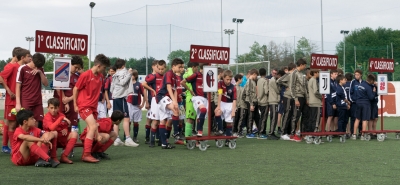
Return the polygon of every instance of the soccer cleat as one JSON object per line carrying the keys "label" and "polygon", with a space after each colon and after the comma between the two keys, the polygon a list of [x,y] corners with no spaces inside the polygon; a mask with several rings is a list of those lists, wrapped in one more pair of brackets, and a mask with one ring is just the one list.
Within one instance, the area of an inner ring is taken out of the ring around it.
{"label": "soccer cleat", "polygon": [[69,164],[73,164],[73,160],[72,162],[67,156],[62,155],[60,158],[60,162],[63,163]]}
{"label": "soccer cleat", "polygon": [[197,134],[198,133],[194,130],[192,130],[192,134],[193,136]]}
{"label": "soccer cleat", "polygon": [[98,154],[98,152],[91,153],[91,155],[96,159],[100,161],[101,159],[101,158]]}
{"label": "soccer cleat", "polygon": [[247,133],[246,138],[256,138],[256,135],[253,133],[249,134],[248,135]]}
{"label": "soccer cleat", "polygon": [[356,140],[357,138],[357,137],[354,133],[351,137],[352,140]]}
{"label": "soccer cleat", "polygon": [[140,145],[136,143],[130,138],[127,138],[129,139],[125,140],[125,146],[136,147],[138,147]]}
{"label": "soccer cleat", "polygon": [[215,133],[216,136],[220,136],[224,134],[224,131],[220,130],[216,132]]}
{"label": "soccer cleat", "polygon": [[238,133],[233,133],[233,137],[238,137],[239,136]]}
{"label": "soccer cleat", "polygon": [[280,129],[276,132],[280,135],[282,135],[282,130]]}
{"label": "soccer cleat", "polygon": [[56,162],[60,163],[60,161],[56,158],[52,158],[52,160],[54,160]]}
{"label": "soccer cleat", "polygon": [[84,154],[83,153],[81,160],[84,162],[92,163],[96,163],[100,161],[98,160],[89,154],[90,155]]}
{"label": "soccer cleat", "polygon": [[153,141],[154,142],[150,142],[149,146],[150,148],[154,148],[155,146],[155,142]]}
{"label": "soccer cleat", "polygon": [[134,136],[133,140],[135,143],[139,143],[139,140],[135,137]]}
{"label": "soccer cleat", "polygon": [[49,159],[49,163],[51,164],[51,167],[56,168],[60,163],[57,159],[57,161],[53,159]]}
{"label": "soccer cleat", "polygon": [[[69,153],[68,158],[73,158],[74,156],[74,150],[72,150],[70,154]],[[62,151],[62,153],[63,153],[63,152]]]}
{"label": "soccer cleat", "polygon": [[297,142],[301,142],[302,140],[297,134],[293,136],[293,141]]}
{"label": "soccer cleat", "polygon": [[173,149],[176,147],[168,143],[167,145],[163,145],[162,148],[163,149]]}
{"label": "soccer cleat", "polygon": [[3,146],[2,149],[2,153],[10,154],[11,153],[11,149],[7,146]]}
{"label": "soccer cleat", "polygon": [[177,140],[176,139],[175,144],[180,145],[184,145],[184,142],[181,140]]}
{"label": "soccer cleat", "polygon": [[241,132],[238,133],[238,138],[244,138],[244,134]]}
{"label": "soccer cleat", "polygon": [[51,163],[44,160],[40,158],[39,159],[35,164],[35,167],[49,167],[53,165]]}
{"label": "soccer cleat", "polygon": [[99,152],[97,153],[98,157],[100,157],[102,159],[108,160],[112,159],[108,156],[109,155],[103,152]]}
{"label": "soccer cleat", "polygon": [[281,137],[282,140],[288,141],[292,140],[290,138],[287,134],[283,135]]}
{"label": "soccer cleat", "polygon": [[268,139],[271,140],[279,140],[279,136],[278,138],[275,134],[272,134],[268,136]]}
{"label": "soccer cleat", "polygon": [[258,136],[257,139],[267,139],[267,135],[263,134],[262,134]]}
{"label": "soccer cleat", "polygon": [[149,138],[145,138],[145,144],[150,144],[150,139]]}
{"label": "soccer cleat", "polygon": [[198,131],[196,135],[199,137],[202,137],[203,133],[203,131]]}
{"label": "soccer cleat", "polygon": [[125,143],[121,141],[120,138],[117,138],[114,142],[114,146],[123,146],[124,144]]}
{"label": "soccer cleat", "polygon": [[361,142],[362,141],[366,140],[364,136],[362,134],[360,137]]}

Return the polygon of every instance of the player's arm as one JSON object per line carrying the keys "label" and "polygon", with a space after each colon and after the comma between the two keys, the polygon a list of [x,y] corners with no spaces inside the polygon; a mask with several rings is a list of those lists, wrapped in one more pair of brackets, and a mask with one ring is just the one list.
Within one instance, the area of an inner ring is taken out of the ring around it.
{"label": "player's arm", "polygon": [[21,134],[17,136],[19,139],[30,142],[44,142],[44,139],[42,138],[38,138],[34,136]]}
{"label": "player's arm", "polygon": [[195,73],[189,76],[190,77],[185,78],[181,81],[181,85],[186,89],[190,91],[193,96],[195,96],[195,95],[192,89],[189,88],[186,83],[188,82],[192,82],[193,81],[197,78],[197,74]]}
{"label": "player's arm", "polygon": [[16,99],[16,108],[15,106],[17,113],[21,108],[21,83],[17,82],[16,85],[16,90],[15,88],[16,95],[15,93]]}
{"label": "player's arm", "polygon": [[168,93],[171,97],[172,101],[177,104],[177,98],[176,93],[173,92],[171,84],[167,84],[167,89]]}
{"label": "player's arm", "polygon": [[65,116],[63,115],[61,116],[57,119],[57,120],[53,122],[50,117],[45,116],[44,121],[43,119],[43,124],[48,126],[49,130],[54,131],[56,131],[58,126],[59,126],[60,123],[64,120]]}
{"label": "player's arm", "polygon": [[47,87],[48,85],[48,81],[44,73],[43,69],[40,69],[40,73],[38,74],[40,74],[41,82],[43,85]]}
{"label": "player's arm", "polygon": [[142,86],[147,90],[149,90],[153,92],[155,94],[156,94],[154,89],[149,86],[145,80],[143,83],[142,81]]}
{"label": "player's arm", "polygon": [[142,99],[143,97],[143,101],[141,101],[140,109],[141,107],[142,109],[145,105],[147,101],[146,97],[145,99],[145,94],[142,93],[144,93],[144,89],[142,85],[140,83],[139,86],[141,96],[139,96],[137,97]]}
{"label": "player's arm", "polygon": [[75,112],[78,112],[79,110],[77,104],[77,96],[79,92],[78,88],[75,86],[73,89],[73,94],[74,108]]}
{"label": "player's arm", "polygon": [[231,116],[234,117],[235,117],[236,107],[237,91],[235,86],[233,89],[233,98],[232,107]]}
{"label": "player's arm", "polygon": [[186,82],[186,79],[184,79],[181,81],[181,85],[186,89],[194,96],[195,95],[192,89],[188,88],[188,86],[186,84],[187,80]]}
{"label": "player's arm", "polygon": [[130,68],[127,73],[126,73],[123,75],[118,75],[117,78],[119,78],[118,83],[118,85],[123,86],[128,84],[126,83],[129,83],[131,81],[132,75],[133,70]]}

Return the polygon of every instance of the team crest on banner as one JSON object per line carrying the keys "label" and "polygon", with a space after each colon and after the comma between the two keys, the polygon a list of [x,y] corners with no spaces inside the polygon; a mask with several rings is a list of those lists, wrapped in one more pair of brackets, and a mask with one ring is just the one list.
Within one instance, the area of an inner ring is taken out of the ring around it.
{"label": "team crest on banner", "polygon": [[206,92],[217,92],[218,88],[217,82],[218,76],[217,67],[215,66],[204,66],[203,71],[204,71],[203,76],[203,91]]}

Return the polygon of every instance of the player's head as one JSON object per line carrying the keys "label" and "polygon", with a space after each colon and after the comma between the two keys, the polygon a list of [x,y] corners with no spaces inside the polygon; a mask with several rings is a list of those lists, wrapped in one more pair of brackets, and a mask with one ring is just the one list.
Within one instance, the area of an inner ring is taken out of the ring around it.
{"label": "player's head", "polygon": [[22,126],[25,125],[29,127],[33,127],[36,126],[36,120],[35,120],[33,112],[29,110],[25,109],[23,110],[21,110],[17,113],[16,118],[17,123]]}
{"label": "player's head", "polygon": [[79,56],[75,56],[77,55],[73,56],[72,55],[71,62],[71,73],[75,73],[80,70],[83,66],[83,61],[81,57]]}
{"label": "player's head", "polygon": [[241,81],[242,83],[243,75],[239,74],[237,74],[237,76],[236,74],[234,78],[237,85],[240,85]]}
{"label": "player's head", "polygon": [[319,69],[311,69],[310,71],[310,75],[316,78],[320,77],[319,76]]}
{"label": "player's head", "polygon": [[287,73],[283,70],[279,70],[276,76],[274,77],[277,79],[285,75]]}
{"label": "player's head", "polygon": [[108,72],[109,75],[112,76],[116,73],[116,67],[115,66],[111,66]]}
{"label": "player's head", "polygon": [[375,84],[374,83],[376,79],[375,75],[371,74],[370,73],[367,77],[367,83],[371,84]]}
{"label": "player's head", "polygon": [[122,69],[125,68],[126,61],[123,59],[117,59],[114,66],[118,69]]}
{"label": "player's head", "polygon": [[158,60],[157,65],[157,73],[161,74],[162,76],[165,72],[166,66],[166,62],[163,60]]}
{"label": "player's head", "polygon": [[45,58],[43,54],[39,53],[35,53],[32,57],[33,64],[34,64],[36,68],[42,68],[44,66],[45,62]]}
{"label": "player's head", "polygon": [[197,72],[199,67],[199,63],[191,62],[188,63],[188,68],[192,68],[193,73]]}
{"label": "player's head", "polygon": [[259,71],[259,75],[263,77],[264,76],[266,76],[266,69],[264,68],[260,68]]}
{"label": "player's head", "polygon": [[337,69],[338,75],[344,75],[344,73],[342,69]]}
{"label": "player's head", "polygon": [[153,73],[157,73],[157,66],[158,60],[154,60],[152,63],[152,67],[151,65],[153,72]]}
{"label": "player's head", "polygon": [[231,83],[233,76],[233,72],[230,70],[225,70],[223,73],[223,80],[225,84],[225,85],[229,85]]}
{"label": "player's head", "polygon": [[354,73],[354,76],[356,80],[360,80],[363,74],[363,71],[360,69],[356,69]]}
{"label": "player's head", "polygon": [[344,85],[347,81],[347,80],[344,75],[339,75],[336,77],[337,83],[339,83],[340,85]]}
{"label": "player's head", "polygon": [[50,114],[54,116],[55,115],[57,115],[59,109],[60,103],[60,101],[56,98],[53,98],[49,99],[47,103],[48,103],[48,112],[50,112]]}
{"label": "player's head", "polygon": [[122,111],[116,110],[114,111],[113,112],[111,116],[112,123],[115,125],[119,125],[120,123],[124,118],[124,113],[120,112]]}
{"label": "player's head", "polygon": [[354,76],[350,73],[346,73],[345,76],[348,82],[349,80],[349,82],[352,81],[353,77]]}
{"label": "player's head", "polygon": [[108,57],[107,57],[103,54],[99,54],[95,57],[94,62],[94,66],[92,67],[97,67],[97,72],[100,73],[104,73],[105,69],[110,66],[110,61]]}
{"label": "player's head", "polygon": [[271,76],[274,77],[276,76],[279,70],[278,68],[274,68],[271,72]]}
{"label": "player's head", "polygon": [[293,63],[289,63],[288,66],[288,72],[289,72],[295,69],[296,67],[297,66]]}
{"label": "player's head", "polygon": [[30,62],[32,57],[29,50],[28,50],[21,48],[20,49],[16,49],[16,54],[18,62],[19,61],[23,61],[24,64],[26,64]]}
{"label": "player's head", "polygon": [[256,69],[251,69],[249,72],[249,79],[256,80],[258,76],[258,70]]}
{"label": "player's head", "polygon": [[307,62],[306,61],[305,59],[301,58],[298,60],[297,59],[296,65],[299,71],[303,71],[306,67]]}
{"label": "player's head", "polygon": [[280,69],[282,70],[286,73],[288,73],[289,69],[288,71],[288,66],[285,66]]}
{"label": "player's head", "polygon": [[178,58],[175,58],[171,63],[171,68],[174,73],[180,72],[180,70],[182,67],[184,63],[182,59]]}
{"label": "player's head", "polygon": [[179,72],[180,74],[184,74],[185,72],[185,64],[181,64],[183,65],[181,66]]}
{"label": "player's head", "polygon": [[330,75],[331,79],[335,80],[338,75],[338,71],[336,69],[332,69],[331,71],[330,69]]}
{"label": "player's head", "polygon": [[138,72],[135,68],[132,72],[132,80],[133,78],[136,82],[138,79]]}
{"label": "player's head", "polygon": [[17,50],[19,49],[23,49],[20,47],[15,47],[12,51],[12,56],[14,60],[17,60]]}

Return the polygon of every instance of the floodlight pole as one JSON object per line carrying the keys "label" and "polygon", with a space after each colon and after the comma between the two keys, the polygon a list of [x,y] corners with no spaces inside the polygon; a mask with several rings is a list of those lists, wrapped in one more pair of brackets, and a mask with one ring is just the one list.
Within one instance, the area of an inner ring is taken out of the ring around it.
{"label": "floodlight pole", "polygon": [[92,42],[92,11],[95,5],[94,1],[93,3],[92,1],[89,5],[91,9],[90,20],[90,39],[89,46],[90,44],[89,49],[89,58],[88,67],[89,67],[88,69],[92,68],[91,67],[91,56],[92,52],[91,54]]}

